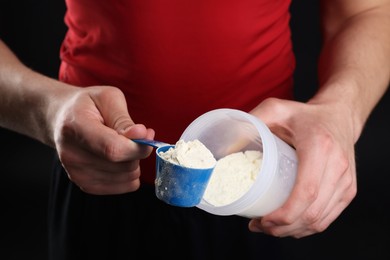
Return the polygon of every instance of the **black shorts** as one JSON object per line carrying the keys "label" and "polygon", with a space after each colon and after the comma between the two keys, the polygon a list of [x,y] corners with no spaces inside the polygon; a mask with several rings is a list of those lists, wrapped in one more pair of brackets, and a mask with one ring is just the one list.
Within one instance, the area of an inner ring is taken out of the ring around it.
{"label": "black shorts", "polygon": [[154,193],[154,187],[143,184],[138,191],[121,195],[99,196],[86,194],[70,181],[60,163],[56,162],[52,176],[49,206],[49,250],[50,260],[103,259],[109,260],[122,259],[144,259],[153,257],[175,259],[280,259],[279,239],[260,233],[253,233],[248,230],[249,219],[237,216],[216,216],[203,211],[195,207],[185,208],[171,206],[157,199]]}

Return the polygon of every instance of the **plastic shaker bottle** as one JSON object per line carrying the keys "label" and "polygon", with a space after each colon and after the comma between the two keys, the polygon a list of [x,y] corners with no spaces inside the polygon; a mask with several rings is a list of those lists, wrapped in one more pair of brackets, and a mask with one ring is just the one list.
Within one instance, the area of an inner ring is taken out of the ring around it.
{"label": "plastic shaker bottle", "polygon": [[274,210],[282,205],[290,194],[295,181],[298,161],[295,150],[289,145],[272,133],[269,129],[261,120],[254,116],[240,110],[223,108],[210,111],[200,116],[191,123],[182,134],[181,139],[188,141],[196,139],[200,140],[214,155],[217,160],[235,152],[250,150],[257,150],[263,152],[263,160],[257,176],[251,188],[240,198],[228,204],[221,206],[214,206],[202,198],[197,207],[207,212],[217,215],[240,215],[248,218],[262,216]]}

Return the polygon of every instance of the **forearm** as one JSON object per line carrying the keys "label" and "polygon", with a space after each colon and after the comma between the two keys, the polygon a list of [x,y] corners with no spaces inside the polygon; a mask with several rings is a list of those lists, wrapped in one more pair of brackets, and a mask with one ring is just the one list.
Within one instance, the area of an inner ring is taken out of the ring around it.
{"label": "forearm", "polygon": [[[358,13],[348,18],[337,24],[333,23],[324,24],[325,28],[324,35],[325,40],[319,63],[319,70],[320,88],[318,92],[308,103],[329,104],[343,109],[340,113],[346,112],[350,114],[354,124],[354,141],[357,141],[364,124],[372,110],[378,102],[388,87],[390,78],[390,30],[390,9],[387,5]],[[337,14],[331,13],[329,9],[324,18]]]}
{"label": "forearm", "polygon": [[4,43],[0,41],[0,126],[31,137],[49,145],[53,144],[51,121],[54,101],[50,98],[56,95],[61,95],[61,91],[65,91],[65,84],[37,73],[24,66],[12,52],[8,48]]}

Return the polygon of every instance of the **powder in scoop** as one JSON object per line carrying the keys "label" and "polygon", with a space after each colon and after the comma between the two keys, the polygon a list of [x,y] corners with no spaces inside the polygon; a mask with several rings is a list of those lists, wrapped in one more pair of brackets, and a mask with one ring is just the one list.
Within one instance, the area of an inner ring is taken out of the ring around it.
{"label": "powder in scoop", "polygon": [[185,167],[192,168],[211,168],[215,166],[216,160],[211,152],[203,143],[196,139],[195,140],[186,142],[183,140],[179,140],[176,144],[174,148],[171,148],[165,152],[160,152],[159,155],[164,159],[172,163],[180,165]]}
{"label": "powder in scoop", "polygon": [[244,152],[239,152],[230,154],[218,160],[203,197],[206,201],[215,206],[222,206],[233,202],[245,194],[253,184],[260,169],[262,161],[262,153],[259,151],[249,150]]}

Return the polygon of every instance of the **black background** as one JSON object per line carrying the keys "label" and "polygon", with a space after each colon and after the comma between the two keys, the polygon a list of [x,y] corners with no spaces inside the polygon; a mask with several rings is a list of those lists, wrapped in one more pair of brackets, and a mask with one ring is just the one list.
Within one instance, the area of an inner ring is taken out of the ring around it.
{"label": "black background", "polygon": [[[371,115],[356,148],[358,179],[358,195],[348,208],[343,213],[325,232],[299,240],[290,238],[282,239],[288,259],[327,259],[331,258],[390,259],[390,251],[388,235],[390,231],[390,216],[388,208],[390,204],[389,186],[390,176],[389,163],[390,131],[390,95],[389,90]],[[47,259],[47,242],[46,211],[49,186],[49,177],[53,150],[36,141],[4,129],[0,129],[0,239],[0,259]],[[64,2],[59,0],[1,0],[0,5],[0,36],[11,48],[23,62],[32,68],[51,77],[57,77],[59,62],[58,54],[61,41],[66,30],[63,20],[65,9]],[[294,46],[297,56],[297,68],[295,76],[297,99],[306,100],[314,93],[316,85],[316,61],[320,45],[320,35],[318,29],[318,1],[310,0],[293,1],[292,10],[292,24]]]}

